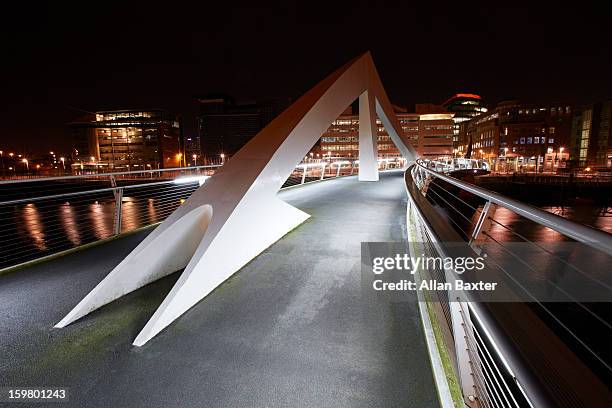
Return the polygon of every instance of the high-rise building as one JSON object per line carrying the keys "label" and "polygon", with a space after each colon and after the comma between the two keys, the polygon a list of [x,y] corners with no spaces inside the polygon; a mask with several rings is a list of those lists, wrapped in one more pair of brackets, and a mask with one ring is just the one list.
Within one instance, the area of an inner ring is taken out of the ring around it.
{"label": "high-rise building", "polygon": [[612,113],[612,101],[605,101],[586,106],[581,109],[576,111],[573,121],[570,144],[571,154],[570,159],[573,165],[579,168],[590,168],[594,169],[612,167],[612,145],[610,142],[610,138],[612,131],[611,121]]}
{"label": "high-rise building", "polygon": [[455,148],[457,148],[459,141],[459,136],[460,124],[471,119],[472,118],[487,112],[487,108],[483,105],[481,96],[475,94],[465,93],[458,93],[447,99],[442,105],[447,111],[454,114],[453,120],[454,124],[453,131],[453,143]]}
{"label": "high-rise building", "polygon": [[226,95],[209,95],[197,97],[199,105],[198,126],[200,153],[208,163],[220,161],[221,157],[229,157],[234,154],[280,113],[282,106],[278,102],[272,101],[249,103],[237,103],[230,97]]}
{"label": "high-rise building", "polygon": [[75,159],[83,161],[89,165],[93,164],[97,167],[107,167],[111,169],[122,169],[161,168],[176,167],[184,164],[184,150],[180,117],[163,110],[118,110],[97,112],[90,120],[69,123],[73,137]]}

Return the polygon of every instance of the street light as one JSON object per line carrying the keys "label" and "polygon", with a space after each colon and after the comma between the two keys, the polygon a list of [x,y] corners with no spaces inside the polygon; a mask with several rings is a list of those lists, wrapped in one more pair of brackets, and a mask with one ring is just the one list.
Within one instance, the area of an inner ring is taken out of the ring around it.
{"label": "street light", "polygon": [[63,171],[65,172],[65,159],[64,157],[60,157],[60,161],[62,162]]}
{"label": "street light", "polygon": [[29,173],[29,163],[27,159],[25,158],[23,158],[22,161],[25,165],[27,170],[28,175]]}
{"label": "street light", "polygon": [[194,166],[197,166],[197,154],[193,154],[193,156],[192,156],[194,160]]}
{"label": "street light", "polygon": [[220,155],[222,162],[223,165],[224,163],[225,155],[226,154],[222,153]]}

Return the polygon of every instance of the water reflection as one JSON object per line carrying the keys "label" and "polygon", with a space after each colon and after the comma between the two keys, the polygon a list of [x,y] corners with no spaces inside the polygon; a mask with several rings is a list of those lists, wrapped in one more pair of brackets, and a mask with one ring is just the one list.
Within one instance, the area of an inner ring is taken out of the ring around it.
{"label": "water reflection", "polygon": [[66,236],[71,243],[75,246],[81,245],[81,240],[76,219],[74,208],[70,205],[71,204],[67,202],[60,206],[59,214]]}
{"label": "water reflection", "polygon": [[124,197],[122,204],[122,232],[129,231],[140,227],[139,218],[139,211],[137,201],[131,197]]}
{"label": "water reflection", "polygon": [[38,250],[45,251],[47,248],[45,241],[45,237],[44,228],[39,211],[35,204],[31,203],[24,206],[22,217],[24,226],[34,245]]}
{"label": "water reflection", "polygon": [[112,221],[109,225],[107,217],[104,210],[104,205],[96,201],[88,206],[88,212],[91,223],[93,228],[92,229],[94,234],[97,239],[104,239],[110,237],[112,234]]}
{"label": "water reflection", "polygon": [[149,219],[151,223],[155,223],[158,222],[158,217],[154,199],[150,198],[148,199],[147,200],[147,211]]}

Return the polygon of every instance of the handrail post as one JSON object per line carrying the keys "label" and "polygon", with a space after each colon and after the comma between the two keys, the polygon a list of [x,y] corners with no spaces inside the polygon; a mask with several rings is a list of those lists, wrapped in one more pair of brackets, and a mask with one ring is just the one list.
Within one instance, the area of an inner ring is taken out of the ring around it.
{"label": "handrail post", "polygon": [[470,238],[469,243],[470,244],[477,240],[482,230],[485,221],[492,206],[492,201],[487,201],[484,206],[480,214],[477,222]]}
{"label": "handrail post", "polygon": [[112,174],[110,174],[109,177],[111,185],[111,187],[116,188],[117,186],[116,179],[114,175]]}
{"label": "handrail post", "polygon": [[326,163],[322,163],[322,167],[320,180],[323,180],[324,178],[325,173]]}
{"label": "handrail post", "polygon": [[122,215],[122,205],[123,191],[123,187],[119,187],[114,191],[115,197],[115,205],[114,228],[114,235],[117,235],[121,233]]}
{"label": "handrail post", "polygon": [[307,165],[305,165],[301,168],[303,169],[302,179],[301,177],[301,183],[299,184],[304,184],[305,182],[306,175],[307,169]]}

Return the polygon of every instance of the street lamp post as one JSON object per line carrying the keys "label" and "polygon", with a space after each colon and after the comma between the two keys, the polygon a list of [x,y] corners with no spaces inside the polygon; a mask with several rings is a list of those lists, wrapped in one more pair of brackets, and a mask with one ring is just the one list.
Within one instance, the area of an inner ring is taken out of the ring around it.
{"label": "street lamp post", "polygon": [[193,156],[192,156],[194,160],[194,166],[198,167],[197,166],[197,154],[193,154]]}
{"label": "street lamp post", "polygon": [[60,161],[62,162],[63,172],[65,175],[65,157],[60,157]]}
{"label": "street lamp post", "polygon": [[223,153],[220,154],[221,159],[221,163],[223,166],[225,159],[225,154]]}
{"label": "street lamp post", "polygon": [[27,159],[25,158],[23,158],[22,161],[24,163],[26,167],[27,175],[29,175],[29,163]]}

